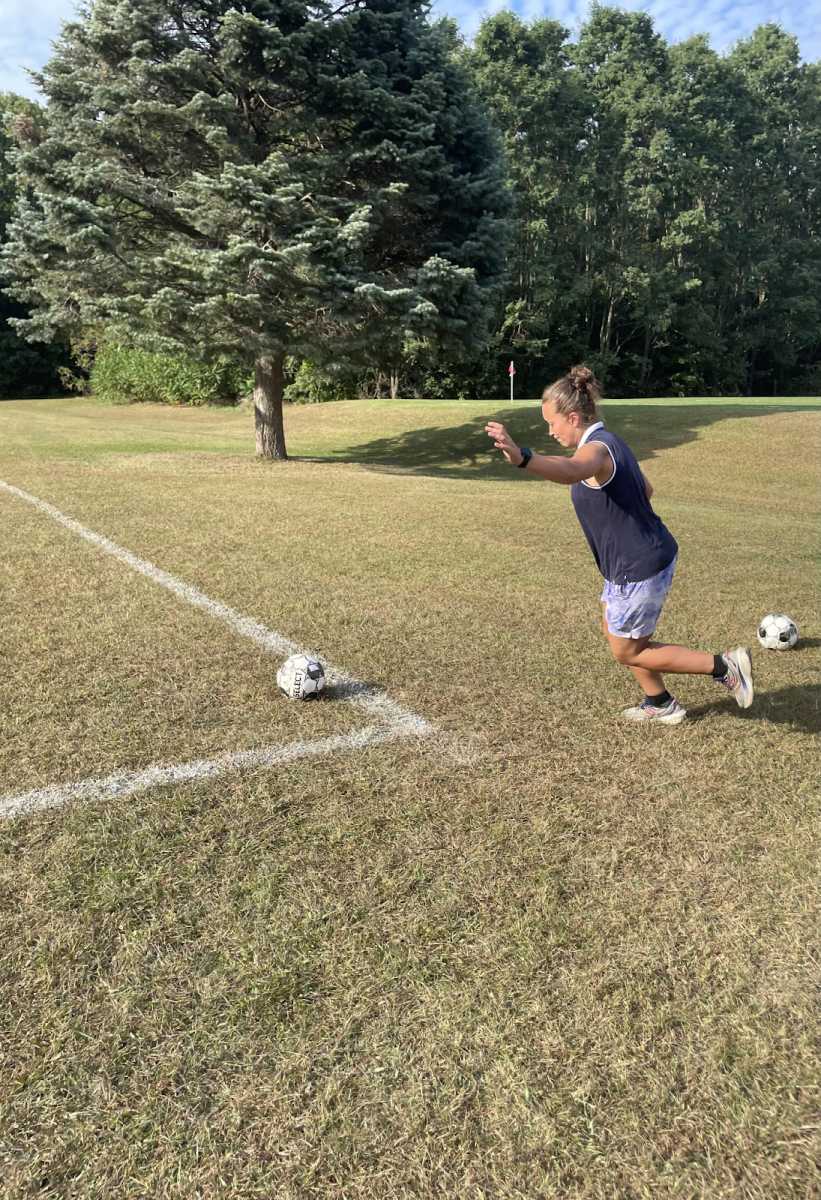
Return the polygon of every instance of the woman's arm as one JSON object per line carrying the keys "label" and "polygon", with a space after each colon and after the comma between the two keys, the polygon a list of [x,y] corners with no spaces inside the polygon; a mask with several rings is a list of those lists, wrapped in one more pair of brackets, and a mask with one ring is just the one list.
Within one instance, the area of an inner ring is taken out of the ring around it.
{"label": "woman's arm", "polygon": [[[591,478],[602,472],[609,478],[612,473],[612,464],[606,447],[601,443],[591,443],[578,449],[572,458],[533,454],[525,469],[530,473],[549,481],[569,485]],[[489,422],[485,430],[494,440],[494,447],[501,449],[508,461],[517,466],[522,462],[521,450],[501,423]]]}
{"label": "woman's arm", "polygon": [[642,477],[645,483],[646,493],[648,501],[650,500],[653,494],[654,490],[653,486],[647,478],[642,471]]}

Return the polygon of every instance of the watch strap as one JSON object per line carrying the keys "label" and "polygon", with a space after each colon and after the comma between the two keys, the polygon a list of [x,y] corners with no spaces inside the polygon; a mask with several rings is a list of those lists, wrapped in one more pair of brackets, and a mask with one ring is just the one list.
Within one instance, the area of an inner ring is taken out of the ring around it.
{"label": "watch strap", "polygon": [[527,447],[523,446],[519,448],[523,456],[522,461],[516,466],[520,469],[526,468],[532,456],[532,451]]}

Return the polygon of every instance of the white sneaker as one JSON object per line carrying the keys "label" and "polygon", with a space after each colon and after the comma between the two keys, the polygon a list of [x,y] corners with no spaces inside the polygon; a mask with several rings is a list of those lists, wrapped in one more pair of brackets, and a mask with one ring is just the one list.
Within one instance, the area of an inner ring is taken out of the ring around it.
{"label": "white sneaker", "polygon": [[656,720],[662,723],[674,725],[682,722],[686,716],[686,712],[674,697],[667,704],[660,707],[655,707],[646,701],[640,705],[623,710],[623,715],[633,721],[640,722]]}
{"label": "white sneaker", "polygon": [[724,679],[717,681],[724,685],[736,699],[739,706],[747,709],[753,702],[754,694],[753,669],[749,647],[739,647],[738,650],[720,655],[727,666],[727,674]]}

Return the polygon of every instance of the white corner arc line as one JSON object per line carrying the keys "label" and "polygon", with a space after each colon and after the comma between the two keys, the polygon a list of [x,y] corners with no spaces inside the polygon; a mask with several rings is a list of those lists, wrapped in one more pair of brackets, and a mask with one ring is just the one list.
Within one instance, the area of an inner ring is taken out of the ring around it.
{"label": "white corner arc line", "polygon": [[[274,765],[307,756],[330,754],[389,739],[429,736],[437,729],[415,713],[397,704],[382,692],[361,682],[323,660],[327,681],[338,697],[368,713],[378,724],[348,735],[340,735],[307,743],[297,742],[261,750],[226,753],[213,760],[203,760],[169,767],[152,766],[141,772],[120,772],[102,779],[52,785],[10,797],[0,802],[0,819],[58,805],[73,799],[126,795],[148,787],[190,779],[207,778],[246,766]],[[0,487],[37,508],[65,527],[130,568],[142,574],[188,603],[230,626],[236,632],[279,656],[305,652],[301,646],[228,605],[207,596],[178,578],[126,550],[102,535],[96,533],[43,500],[1,480]]]}

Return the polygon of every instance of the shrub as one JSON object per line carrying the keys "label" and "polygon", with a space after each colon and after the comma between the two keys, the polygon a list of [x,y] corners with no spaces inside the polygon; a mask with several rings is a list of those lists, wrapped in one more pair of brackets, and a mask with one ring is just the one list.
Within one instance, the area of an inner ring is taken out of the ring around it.
{"label": "shrub", "polygon": [[308,361],[292,358],[286,362],[286,369],[293,380],[285,387],[284,396],[289,403],[302,404],[344,400],[357,398],[357,380],[351,373],[331,368],[322,368]]}
{"label": "shrub", "polygon": [[142,401],[180,405],[235,405],[253,386],[252,380],[244,369],[235,363],[223,359],[207,362],[183,355],[156,354],[140,349],[106,346],[98,353],[90,374],[91,393],[113,403],[130,403]]}

